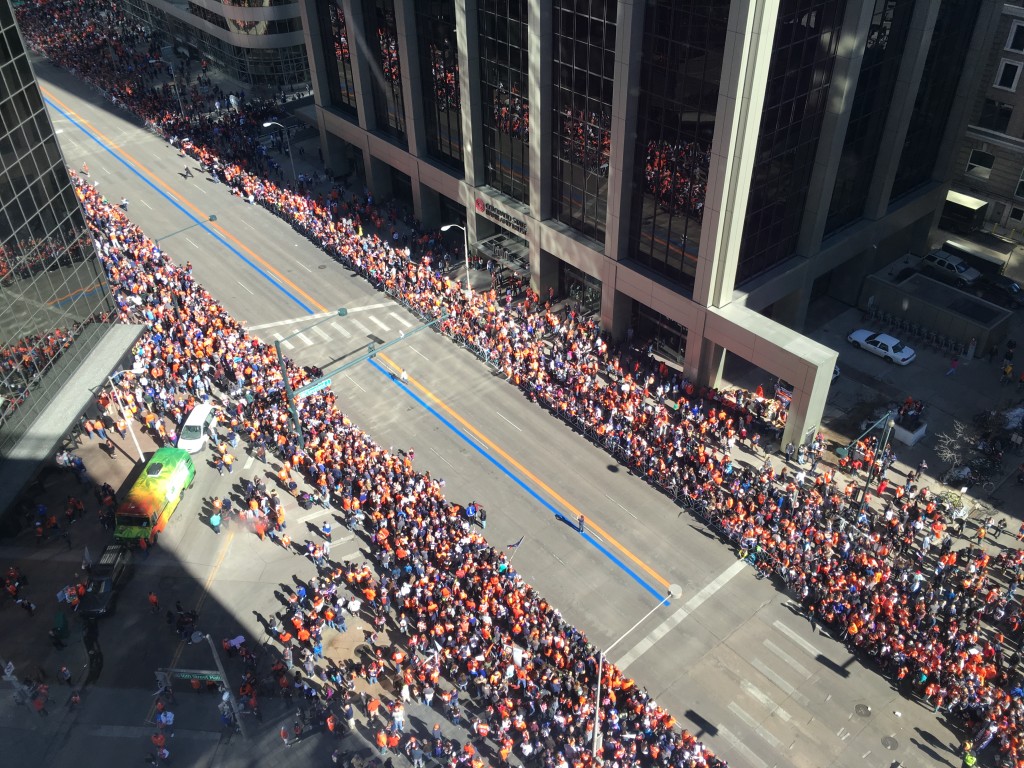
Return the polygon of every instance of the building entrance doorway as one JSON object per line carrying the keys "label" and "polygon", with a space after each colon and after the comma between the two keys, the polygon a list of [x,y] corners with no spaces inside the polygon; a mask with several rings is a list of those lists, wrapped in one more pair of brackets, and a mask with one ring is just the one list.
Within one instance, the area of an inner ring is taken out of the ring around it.
{"label": "building entrance doorway", "polygon": [[635,329],[635,340],[642,342],[649,341],[652,346],[652,351],[681,364],[685,356],[688,330],[683,325],[633,300],[632,321],[631,327]]}
{"label": "building entrance doorway", "polygon": [[584,315],[600,311],[602,292],[602,285],[600,280],[567,263],[559,261],[559,284],[560,294],[566,296],[572,303],[581,305]]}

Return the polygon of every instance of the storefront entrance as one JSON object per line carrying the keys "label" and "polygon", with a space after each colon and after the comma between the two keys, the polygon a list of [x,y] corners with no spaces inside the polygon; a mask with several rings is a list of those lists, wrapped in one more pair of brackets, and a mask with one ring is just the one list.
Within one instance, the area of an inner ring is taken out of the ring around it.
{"label": "storefront entrance", "polygon": [[585,315],[600,311],[602,291],[601,281],[566,263],[559,261],[559,283],[560,295],[566,296],[571,302],[580,304]]}
{"label": "storefront entrance", "polygon": [[687,336],[687,330],[684,326],[645,306],[634,300],[632,315],[633,319],[632,328],[635,328],[635,340],[641,342],[650,341],[654,352],[682,364],[685,355]]}

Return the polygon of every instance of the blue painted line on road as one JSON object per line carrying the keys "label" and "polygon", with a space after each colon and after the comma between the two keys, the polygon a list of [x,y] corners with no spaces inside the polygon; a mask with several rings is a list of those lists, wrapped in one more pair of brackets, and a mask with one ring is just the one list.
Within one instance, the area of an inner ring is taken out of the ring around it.
{"label": "blue painted line on road", "polygon": [[195,216],[170,195],[161,189],[114,150],[68,113],[48,98],[44,98],[46,104],[60,114],[85,135],[94,142],[164,199],[233,254],[256,272],[308,314],[314,314],[314,310],[291,292],[272,275],[255,263],[222,237],[218,232],[206,226],[206,221]]}
{"label": "blue painted line on road", "polygon": [[[382,374],[388,377],[409,396],[444,425],[544,507],[551,511],[559,520],[568,520],[564,514],[559,511],[530,485],[492,455],[482,446],[417,394],[407,385],[403,383],[388,370],[371,358],[368,362]],[[660,600],[664,600],[664,591],[648,582],[621,559],[585,530],[581,536],[653,596]],[[569,520],[569,525],[574,525],[573,521]]]}

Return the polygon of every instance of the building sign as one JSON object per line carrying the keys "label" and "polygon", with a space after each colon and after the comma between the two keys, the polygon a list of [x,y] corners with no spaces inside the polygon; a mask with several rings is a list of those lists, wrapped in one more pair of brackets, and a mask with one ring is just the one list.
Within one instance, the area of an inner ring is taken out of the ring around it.
{"label": "building sign", "polygon": [[527,224],[525,220],[513,216],[503,211],[479,198],[476,198],[476,210],[498,224],[507,229],[522,235],[527,235]]}

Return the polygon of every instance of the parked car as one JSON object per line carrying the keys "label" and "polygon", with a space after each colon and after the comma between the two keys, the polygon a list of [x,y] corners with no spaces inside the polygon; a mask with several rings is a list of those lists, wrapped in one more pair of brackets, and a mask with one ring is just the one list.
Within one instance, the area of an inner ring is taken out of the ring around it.
{"label": "parked car", "polygon": [[1015,310],[1024,307],[1024,291],[1018,283],[1004,275],[983,275],[974,288],[975,294],[981,298],[1004,307]]}
{"label": "parked car", "polygon": [[883,358],[892,363],[906,366],[916,358],[916,351],[903,344],[899,339],[884,333],[874,333],[865,329],[859,329],[849,333],[848,340],[855,348],[864,349]]}
{"label": "parked car", "polygon": [[945,252],[941,250],[937,250],[930,253],[923,258],[921,264],[923,270],[931,276],[957,287],[962,288],[976,284],[982,275],[978,270],[968,265],[964,259]]}
{"label": "parked car", "polygon": [[209,439],[209,427],[218,416],[213,406],[204,403],[196,405],[185,419],[181,427],[176,447],[192,453],[198,453],[203,449]]}
{"label": "parked car", "polygon": [[97,618],[110,615],[114,612],[119,592],[129,580],[134,570],[131,549],[121,544],[111,544],[105,548],[98,562],[92,566],[84,595],[80,602],[78,613],[88,618]]}

